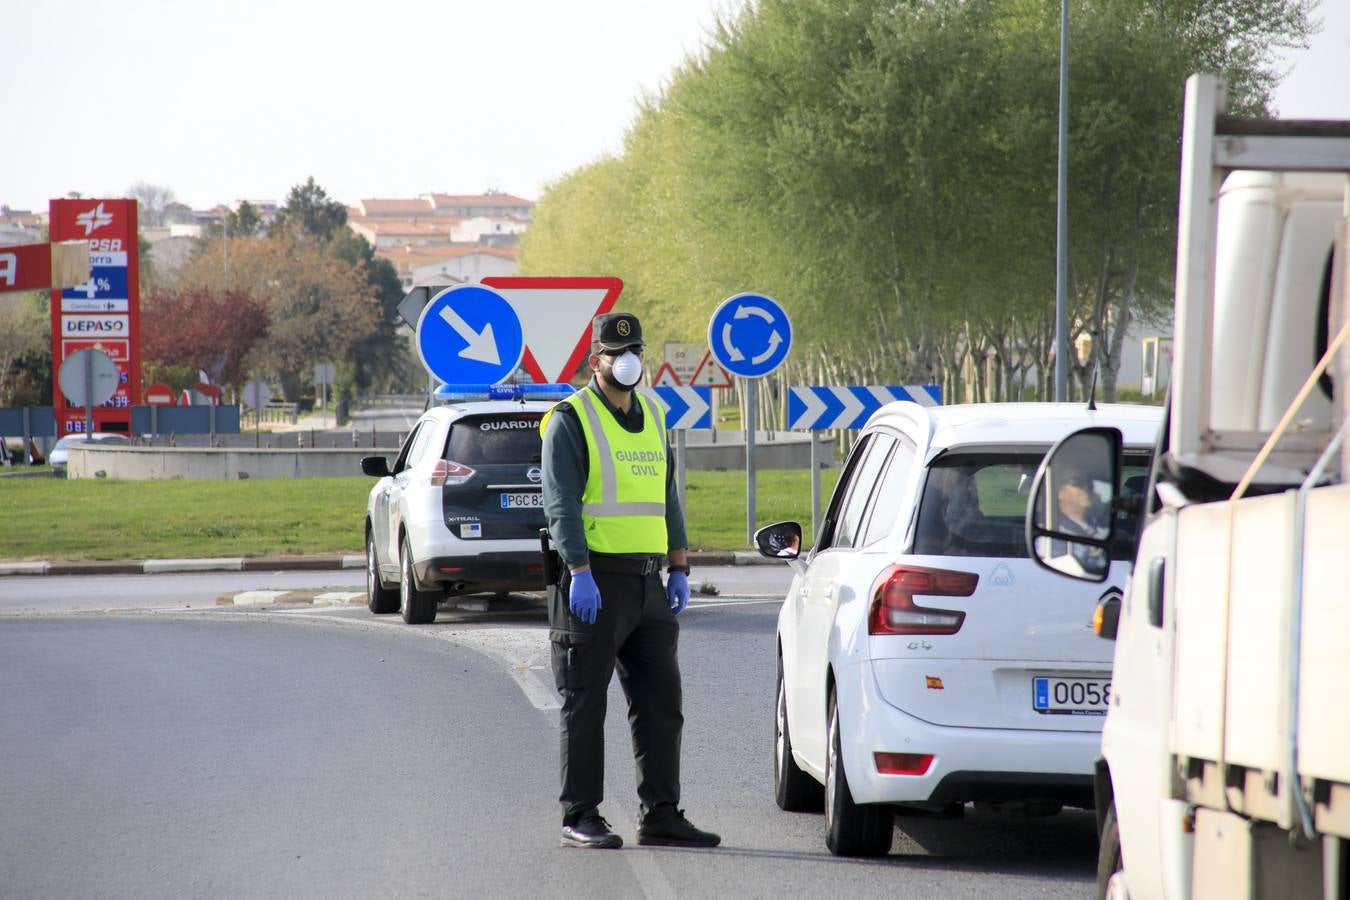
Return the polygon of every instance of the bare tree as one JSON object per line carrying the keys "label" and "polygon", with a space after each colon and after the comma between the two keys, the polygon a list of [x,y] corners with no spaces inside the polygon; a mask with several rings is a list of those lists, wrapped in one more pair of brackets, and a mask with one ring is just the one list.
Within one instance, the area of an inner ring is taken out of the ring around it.
{"label": "bare tree", "polygon": [[165,208],[176,200],[175,192],[170,188],[145,182],[137,182],[127,189],[127,195],[138,201],[139,224],[143,227],[157,228],[163,227]]}

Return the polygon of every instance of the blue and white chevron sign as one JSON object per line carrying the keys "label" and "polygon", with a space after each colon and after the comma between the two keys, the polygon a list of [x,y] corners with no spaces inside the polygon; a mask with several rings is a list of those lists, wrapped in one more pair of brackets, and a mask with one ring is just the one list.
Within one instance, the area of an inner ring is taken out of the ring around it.
{"label": "blue and white chevron sign", "polygon": [[909,386],[789,386],[788,391],[787,429],[819,430],[824,429],[861,429],[870,416],[883,405],[898,400],[912,401],[924,406],[933,406],[941,403],[941,387],[937,385],[913,385]]}
{"label": "blue and white chevron sign", "polygon": [[666,409],[666,428],[671,429],[712,429],[712,389],[708,387],[694,386],[678,387],[664,386],[639,389],[650,399],[657,402]]}

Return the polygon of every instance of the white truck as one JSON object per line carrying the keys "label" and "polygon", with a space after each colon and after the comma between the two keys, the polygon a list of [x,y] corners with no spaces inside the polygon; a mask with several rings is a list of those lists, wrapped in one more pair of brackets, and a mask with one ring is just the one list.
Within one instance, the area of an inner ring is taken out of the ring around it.
{"label": "white truck", "polygon": [[1225,115],[1225,84],[1214,76],[1194,75],[1187,81],[1182,141],[1173,376],[1149,483],[1136,501],[1120,485],[1120,437],[1109,429],[1088,429],[1067,437],[1049,453],[1032,487],[1026,535],[1032,557],[1070,577],[1103,581],[1122,548],[1066,523],[1070,475],[1089,466],[1094,499],[1103,510],[1141,502],[1143,518],[1125,596],[1099,605],[1094,622],[1100,635],[1116,640],[1111,697],[1095,782],[1101,844],[1096,893],[1111,898],[1350,898],[1350,454],[1345,447],[1350,408],[1350,292],[1345,221],[1350,202],[1350,123],[1245,119]]}

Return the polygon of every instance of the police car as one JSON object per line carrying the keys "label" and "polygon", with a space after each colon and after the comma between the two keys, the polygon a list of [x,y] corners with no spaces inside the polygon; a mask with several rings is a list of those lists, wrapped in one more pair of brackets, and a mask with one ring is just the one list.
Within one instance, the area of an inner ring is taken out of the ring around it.
{"label": "police car", "polygon": [[573,391],[569,385],[510,385],[478,386],[444,385],[435,392],[440,404],[420,416],[391,467],[383,455],[362,459],[362,472],[380,479],[369,493],[365,523],[365,543],[368,607],[375,614],[401,612],[404,622],[418,624],[434,621],[440,600],[466,594],[543,590],[544,580],[539,531],[546,525],[542,502],[541,439],[537,426],[546,410]]}

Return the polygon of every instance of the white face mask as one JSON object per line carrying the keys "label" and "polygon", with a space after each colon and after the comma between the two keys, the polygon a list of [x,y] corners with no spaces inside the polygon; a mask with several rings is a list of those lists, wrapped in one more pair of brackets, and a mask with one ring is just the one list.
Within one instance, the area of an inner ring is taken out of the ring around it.
{"label": "white face mask", "polygon": [[636,385],[643,374],[642,363],[638,356],[631,351],[627,351],[613,361],[611,372],[614,378],[619,384],[625,387],[632,387]]}

